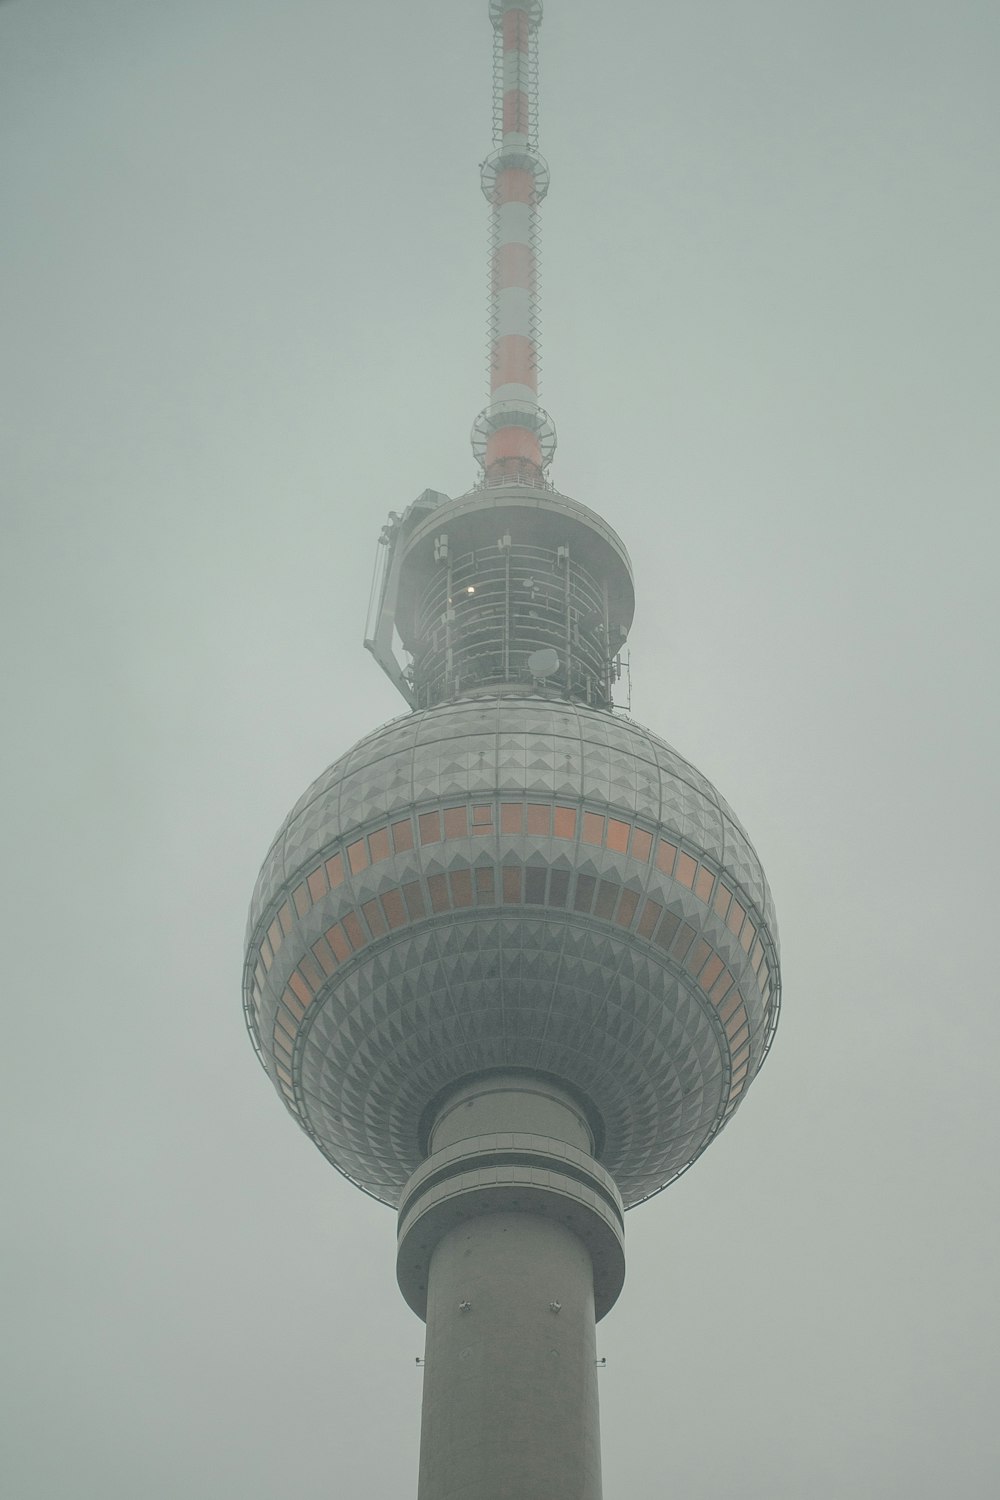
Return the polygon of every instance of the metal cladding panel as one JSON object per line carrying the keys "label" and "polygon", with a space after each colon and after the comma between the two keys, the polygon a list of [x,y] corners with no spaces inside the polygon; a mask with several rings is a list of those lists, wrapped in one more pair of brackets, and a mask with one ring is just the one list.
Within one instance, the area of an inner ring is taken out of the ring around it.
{"label": "metal cladding panel", "polygon": [[629,1205],[658,1190],[691,1163],[735,1109],[767,1050],[777,1017],[779,990],[775,918],[760,862],[728,806],[700,773],[661,740],[630,721],[560,700],[503,697],[464,699],[400,719],[369,736],[323,774],[296,805],[268,853],[254,896],[249,922],[245,990],[248,1021],[265,1066],[295,1117],[337,1167],[371,1194],[392,1204],[420,1159],[419,1121],[430,1100],[457,1077],[490,1068],[520,1066],[558,1075],[586,1094],[605,1121],[603,1161]]}

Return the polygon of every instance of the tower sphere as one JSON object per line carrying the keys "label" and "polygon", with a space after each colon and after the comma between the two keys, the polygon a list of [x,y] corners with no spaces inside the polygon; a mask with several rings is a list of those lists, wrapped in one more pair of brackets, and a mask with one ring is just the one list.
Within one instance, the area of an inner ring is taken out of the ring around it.
{"label": "tower sphere", "polygon": [[758,857],[734,814],[707,779],[656,735],[619,715],[519,688],[485,691],[407,715],[368,735],[317,779],[293,809],[271,846],[256,886],[249,919],[244,993],[248,1025],[262,1061],[290,1111],[333,1164],[366,1192],[393,1205],[426,1152],[426,1123],[443,1094],[463,1079],[501,1069],[529,1070],[556,1078],[575,1092],[591,1124],[601,1165],[612,1175],[627,1207],[661,1189],[697,1157],[736,1108],[767,1052],[779,1010],[777,939],[771,898]]}

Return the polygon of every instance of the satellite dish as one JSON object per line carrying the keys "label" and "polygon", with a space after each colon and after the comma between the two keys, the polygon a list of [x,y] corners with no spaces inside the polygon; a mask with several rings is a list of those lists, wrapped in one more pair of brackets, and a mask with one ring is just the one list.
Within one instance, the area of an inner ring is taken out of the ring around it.
{"label": "satellite dish", "polygon": [[534,652],[528,658],[527,665],[532,676],[537,680],[543,680],[551,676],[559,670],[560,664],[559,656],[554,648],[548,647]]}

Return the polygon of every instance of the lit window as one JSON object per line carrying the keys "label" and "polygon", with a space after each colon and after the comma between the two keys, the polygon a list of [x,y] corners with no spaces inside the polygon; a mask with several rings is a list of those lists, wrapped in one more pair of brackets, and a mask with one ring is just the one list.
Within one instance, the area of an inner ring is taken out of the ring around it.
{"label": "lit window", "polygon": [[273,960],[273,955],[271,946],[266,936],[261,940],[260,953],[260,957],[264,967],[265,971],[269,971]]}
{"label": "lit window", "polygon": [[687,965],[690,973],[697,976],[706,960],[712,952],[711,947],[704,939],[699,939],[692,949]]}
{"label": "lit window", "polygon": [[284,935],[276,917],[268,929],[267,935],[272,949],[275,954],[280,950]]}
{"label": "lit window", "polygon": [[740,943],[745,952],[749,953],[751,947],[757,935],[757,931],[751,920],[747,919],[740,934]]}
{"label": "lit window", "polygon": [[582,839],[584,843],[599,846],[603,844],[604,830],[604,819],[602,815],[585,811],[583,815],[583,824]]}
{"label": "lit window", "polygon": [[716,912],[721,919],[725,919],[726,914],[733,894],[729,888],[720,882],[715,898],[714,904],[714,908]]}
{"label": "lit window", "polygon": [[325,939],[319,939],[312,947],[312,951],[320,964],[325,974],[329,975],[333,973],[337,962]]}
{"label": "lit window", "polygon": [[738,935],[742,926],[746,914],[745,909],[738,901],[734,899],[731,905],[727,919],[727,925],[734,935]]}
{"label": "lit window", "polygon": [[382,894],[381,899],[382,906],[388,926],[392,930],[406,924],[407,918],[401,894],[398,890],[391,890]]}
{"label": "lit window", "polygon": [[762,961],[764,952],[762,944],[759,939],[755,943],[750,956],[751,965],[756,973]]}
{"label": "lit window", "polygon": [[360,839],[348,846],[347,851],[349,866],[352,873],[358,873],[367,867],[368,863],[367,851],[364,840]]}
{"label": "lit window", "polygon": [[294,1045],[295,1032],[293,1022],[287,1017],[283,1011],[279,1010],[275,1021],[275,1040],[278,1041],[279,1030],[284,1036],[286,1049],[290,1050],[290,1045]]}
{"label": "lit window", "polygon": [[734,989],[726,1001],[724,1006],[720,1010],[720,1018],[724,1024],[728,1022],[731,1017],[740,1006],[742,1002],[742,997],[739,989]]}
{"label": "lit window", "polygon": [[671,875],[677,851],[676,846],[661,839],[657,846],[656,859],[657,868],[665,875]]}
{"label": "lit window", "polygon": [[279,1076],[286,1085],[289,1090],[292,1086],[292,1081],[291,1076],[285,1068],[278,1064],[275,1070],[278,1072]]}
{"label": "lit window", "polygon": [[338,961],[343,962],[350,956],[351,948],[341,925],[337,923],[330,927],[324,935],[326,940]]}
{"label": "lit window", "polygon": [[744,1025],[741,1029],[731,1040],[731,1048],[738,1049],[749,1036],[749,1028],[748,1023],[744,1023]]}
{"label": "lit window", "polygon": [[373,937],[378,937],[384,934],[386,928],[381,909],[377,901],[373,899],[362,904],[361,909]]}
{"label": "lit window", "polygon": [[311,902],[307,886],[304,882],[297,887],[293,893],[293,900],[297,915],[301,917],[310,908]]}
{"label": "lit window", "polygon": [[392,838],[394,851],[397,853],[409,851],[413,848],[413,831],[411,819],[407,818],[396,822],[391,825]]}
{"label": "lit window", "polygon": [[291,929],[293,921],[289,904],[286,901],[279,910],[278,917],[283,934],[287,934]]}
{"label": "lit window", "polygon": [[719,1006],[734,983],[733,975],[726,969],[723,970],[710,992],[710,998],[715,1005]]}
{"label": "lit window", "polygon": [[501,832],[506,834],[521,833],[523,824],[523,806],[519,803],[503,802],[500,807],[500,824]]}
{"label": "lit window", "polygon": [[307,883],[310,895],[314,903],[318,901],[328,888],[328,884],[324,867],[320,866],[312,872],[308,877]]}
{"label": "lit window", "polygon": [[440,816],[437,810],[419,815],[419,837],[421,845],[426,845],[440,841],[441,836],[440,829]]}
{"label": "lit window", "polygon": [[707,905],[710,899],[715,878],[711,871],[701,866],[698,871],[694,887],[695,896]]}
{"label": "lit window", "polygon": [[674,874],[674,878],[685,887],[691,888],[693,884],[697,863],[690,855],[682,851],[679,856]]}
{"label": "lit window", "polygon": [[576,831],[576,809],[564,806],[556,806],[554,810],[554,833],[557,838],[574,839]]}
{"label": "lit window", "polygon": [[699,975],[699,983],[706,992],[710,992],[723,968],[723,959],[714,953],[709,959],[704,968]]}
{"label": "lit window", "polygon": [[491,805],[475,805],[472,811],[473,833],[485,833],[492,832],[493,826],[493,811]]}
{"label": "lit window", "polygon": [[450,909],[450,902],[446,879],[443,874],[435,874],[428,877],[427,882],[428,890],[431,900],[432,909],[436,914]]}
{"label": "lit window", "polygon": [[686,923],[682,923],[670,951],[672,956],[680,962],[684,959],[695,937],[695,929]]}
{"label": "lit window", "polygon": [[548,805],[534,804],[529,804],[527,808],[527,834],[547,836],[550,832],[551,818],[551,810]]}
{"label": "lit window", "polygon": [[[300,999],[292,989],[287,989],[282,993],[281,1002],[293,1019],[293,1035],[295,1026],[300,1021],[304,1014],[311,997],[307,995],[307,999]],[[280,1007],[277,1015],[282,1015]],[[286,1026],[289,1024],[286,1017]]]}
{"label": "lit window", "polygon": [[467,811],[465,806],[444,809],[444,839],[458,838],[467,836]]}
{"label": "lit window", "polygon": [[300,969],[307,983],[314,994],[319,989],[322,983],[322,979],[320,975],[312,961],[308,956],[304,956],[300,963]]}
{"label": "lit window", "polygon": [[389,838],[389,828],[382,828],[370,834],[368,839],[370,860],[373,864],[389,857],[390,853]]}
{"label": "lit window", "polygon": [[352,911],[346,913],[342,919],[342,925],[353,947],[357,950],[366,945],[366,939],[357,914]]}
{"label": "lit window", "polygon": [[633,858],[642,863],[648,862],[652,846],[652,836],[649,832],[635,827],[633,832],[631,853]]}
{"label": "lit window", "polygon": [[631,829],[631,824],[609,817],[607,828],[606,847],[614,852],[627,853],[629,836]]}
{"label": "lit window", "polygon": [[337,888],[344,881],[344,873],[342,856],[338,853],[326,861],[325,868],[331,889]]}

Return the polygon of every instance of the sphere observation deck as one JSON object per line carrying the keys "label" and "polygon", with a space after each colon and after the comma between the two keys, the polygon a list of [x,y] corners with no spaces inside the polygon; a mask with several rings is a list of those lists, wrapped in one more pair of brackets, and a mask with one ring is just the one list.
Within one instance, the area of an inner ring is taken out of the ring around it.
{"label": "sphere observation deck", "polygon": [[435,1103],[456,1081],[496,1069],[526,1069],[557,1078],[584,1102],[599,1142],[598,1157],[629,1206],[660,1190],[696,1158],[736,1109],[767,1052],[777,1019],[779,995],[777,936],[771,899],[758,857],[734,814],[706,778],[658,737],[625,718],[573,701],[507,687],[408,714],[371,734],[331,766],[300,799],[271,846],[255,889],[248,927],[244,988],[246,1018],[261,1061],[292,1114],[334,1165],[365,1191],[393,1206],[426,1153],[426,1120]]}

